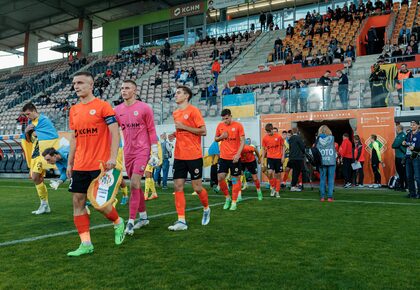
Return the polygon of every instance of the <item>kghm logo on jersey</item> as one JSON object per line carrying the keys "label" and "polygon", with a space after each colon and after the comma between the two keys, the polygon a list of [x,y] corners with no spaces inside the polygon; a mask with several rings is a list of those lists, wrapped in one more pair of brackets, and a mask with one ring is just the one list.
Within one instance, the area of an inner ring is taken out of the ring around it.
{"label": "kghm logo on jersey", "polygon": [[138,116],[139,112],[138,114],[138,111],[134,111],[133,115],[134,113],[134,116]]}
{"label": "kghm logo on jersey", "polygon": [[93,110],[90,110],[89,114],[93,116],[94,114],[95,116],[96,110],[92,109]]}
{"label": "kghm logo on jersey", "polygon": [[189,116],[190,115],[186,114],[183,116],[186,121],[189,117]]}
{"label": "kghm logo on jersey", "polygon": [[234,131],[237,129],[235,128],[230,129],[233,131]]}
{"label": "kghm logo on jersey", "polygon": [[121,129],[123,130],[128,129],[139,128],[141,127],[140,123],[122,123],[121,125]]}
{"label": "kghm logo on jersey", "polygon": [[75,136],[76,138],[80,136],[91,136],[98,135],[98,128],[85,128],[81,129],[75,130]]}

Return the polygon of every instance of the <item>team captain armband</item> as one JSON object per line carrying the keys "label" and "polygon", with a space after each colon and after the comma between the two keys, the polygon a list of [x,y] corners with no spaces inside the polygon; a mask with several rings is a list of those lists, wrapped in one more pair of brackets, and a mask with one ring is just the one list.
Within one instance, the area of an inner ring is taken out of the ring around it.
{"label": "team captain armband", "polygon": [[107,125],[110,125],[117,122],[116,117],[115,119],[115,115],[111,115],[113,116],[108,116],[104,118],[105,121]]}

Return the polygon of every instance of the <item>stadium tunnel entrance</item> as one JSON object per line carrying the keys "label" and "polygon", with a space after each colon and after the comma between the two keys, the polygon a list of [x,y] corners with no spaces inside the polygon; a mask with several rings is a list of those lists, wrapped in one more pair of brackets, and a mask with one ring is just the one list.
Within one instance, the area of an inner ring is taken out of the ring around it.
{"label": "stadium tunnel entrance", "polygon": [[356,124],[356,119],[345,119],[343,120],[334,120],[312,121],[308,121],[296,122],[295,124],[298,128],[307,146],[311,146],[315,143],[316,137],[318,130],[321,125],[327,125],[331,130],[334,136],[335,140],[340,145],[342,141],[342,137],[344,133],[348,133],[350,135],[350,139],[353,140],[353,136],[354,128],[351,124]]}
{"label": "stadium tunnel entrance", "polygon": [[[310,147],[315,143],[316,137],[318,130],[321,125],[327,125],[332,132],[336,143],[341,144],[343,139],[342,137],[344,133],[348,133],[350,135],[350,139],[353,140],[353,132],[356,131],[352,128],[351,123],[356,124],[356,119],[345,119],[341,120],[336,120],[314,121],[307,121],[299,122],[295,123],[300,131],[300,133],[305,142],[306,146]],[[342,169],[340,164],[337,164],[336,171],[336,178],[335,178],[338,183],[342,183],[343,181]],[[312,173],[312,181],[317,182],[319,179],[319,175]]]}

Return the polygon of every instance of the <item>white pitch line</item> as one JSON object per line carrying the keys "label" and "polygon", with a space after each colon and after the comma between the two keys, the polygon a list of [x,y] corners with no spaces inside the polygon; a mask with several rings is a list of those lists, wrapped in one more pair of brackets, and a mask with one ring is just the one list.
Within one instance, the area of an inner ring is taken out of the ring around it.
{"label": "white pitch line", "polygon": [[[26,238],[22,239],[9,241],[0,243],[0,247],[8,246],[18,244],[36,241],[45,239],[53,237],[62,236],[77,233],[77,230],[71,230],[67,231],[64,231],[56,233],[48,234],[35,237]],[[149,219],[158,218],[160,217],[169,215],[176,214],[176,211],[170,211],[172,212],[168,212],[149,216]],[[107,227],[113,226],[113,224],[106,223],[108,224],[104,224],[96,225],[89,228],[92,230]],[[195,207],[186,209],[187,212],[192,211],[198,210],[204,208],[201,206],[197,206],[199,207]],[[209,205],[209,207],[219,206],[224,204],[224,202],[221,202]],[[256,199],[252,197],[246,197],[248,198],[243,198],[243,200],[254,199]]]}
{"label": "white pitch line", "polygon": [[[335,198],[333,203],[349,203],[368,204],[372,204],[391,205],[395,205],[414,206],[420,206],[420,203],[411,203],[391,202],[373,201],[369,201],[349,200],[337,200]],[[297,198],[296,198],[280,198],[283,199],[287,200],[306,201],[313,201],[320,202],[320,200],[318,199]]]}

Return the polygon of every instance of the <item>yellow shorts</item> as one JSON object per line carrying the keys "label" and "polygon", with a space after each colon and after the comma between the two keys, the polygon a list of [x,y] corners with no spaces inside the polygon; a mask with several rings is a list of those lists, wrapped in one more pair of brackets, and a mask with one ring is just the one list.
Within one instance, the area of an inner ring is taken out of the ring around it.
{"label": "yellow shorts", "polygon": [[39,157],[34,158],[31,160],[30,171],[32,173],[37,173],[43,175],[45,175],[45,170],[48,164],[47,164],[45,160],[42,156],[37,156]]}
{"label": "yellow shorts", "polygon": [[122,170],[123,168],[123,149],[121,148],[119,148],[117,157],[116,161],[116,165],[115,168],[119,170]]}

